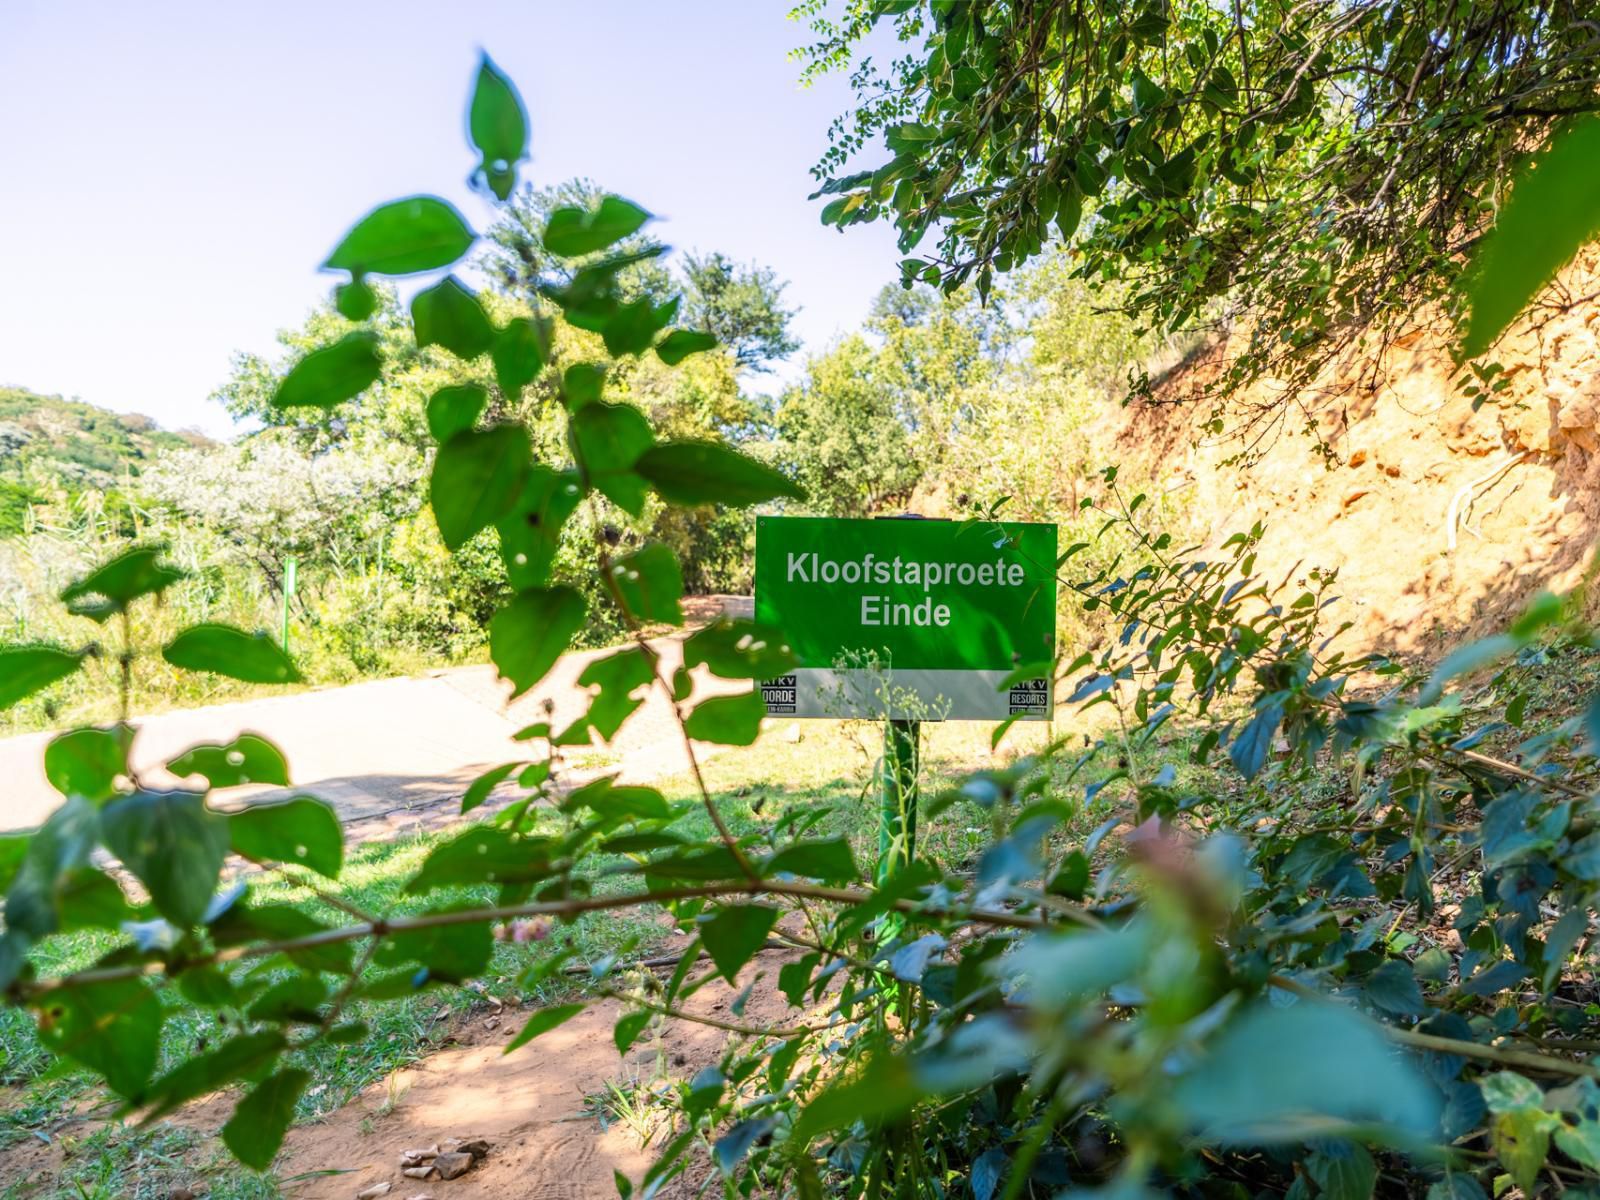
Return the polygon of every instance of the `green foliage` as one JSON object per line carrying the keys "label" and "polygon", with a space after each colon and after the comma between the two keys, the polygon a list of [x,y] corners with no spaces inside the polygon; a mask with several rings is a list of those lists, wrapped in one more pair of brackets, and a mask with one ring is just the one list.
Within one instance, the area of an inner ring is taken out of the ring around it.
{"label": "green foliage", "polygon": [[[1124,283],[1108,297],[1138,323],[1170,334],[1207,324],[1220,312],[1237,320],[1236,352],[1209,390],[1221,401],[1267,375],[1291,395],[1370,327],[1391,338],[1425,320],[1433,301],[1449,309],[1462,255],[1492,222],[1495,184],[1505,164],[1546,142],[1556,118],[1592,111],[1600,53],[1588,35],[1595,8],[1539,3],[1303,6],[1267,1],[1238,3],[890,3],[814,0],[797,9],[816,36],[801,52],[808,79],[833,70],[848,74],[857,104],[834,123],[817,175],[822,222],[842,227],[884,219],[898,230],[903,278],[954,290],[971,281],[981,294],[1057,240],[1073,245],[1081,279]],[[1244,415],[1241,432],[1285,418],[1287,405]],[[901,43],[893,62],[874,51],[885,37]],[[1548,274],[1543,262],[1526,272],[1529,286]]]}
{"label": "green foliage", "polygon": [[[769,938],[790,950],[777,981],[805,1022],[735,1034],[716,1064],[668,1089],[676,1130],[636,1188],[651,1196],[707,1149],[730,1194],[1023,1195],[1026,1189],[1360,1196],[1399,1173],[1420,1192],[1418,1168],[1396,1150],[1460,1144],[1439,1190],[1477,1196],[1490,1161],[1530,1193],[1559,1154],[1562,1177],[1599,1178],[1600,1100],[1592,1066],[1571,1056],[1593,1016],[1573,1000],[1599,869],[1584,721],[1524,730],[1523,660],[1584,642],[1563,604],[1541,600],[1505,634],[1456,653],[1429,677],[1375,657],[1350,662],[1327,644],[1332,575],[1313,571],[1302,594],[1280,596],[1258,576],[1258,527],[1204,552],[1178,552],[1143,493],[1128,497],[1113,470],[1071,478],[1088,531],[1056,565],[1095,640],[1051,672],[1075,711],[1071,734],[992,764],[926,804],[925,821],[961,805],[962,856],[926,854],[869,888],[823,805],[731,808],[699,781],[693,804],[604,777],[567,789],[555,749],[620,731],[647,687],[668,687],[687,742],[755,743],[765,710],[758,690],[694,699],[687,671],[669,683],[647,641],[596,659],[579,675],[588,703],[566,731],[530,727],[528,759],[486,772],[462,802],[471,811],[498,787],[519,793],[493,814],[422,846],[391,893],[347,923],[349,870],[334,814],[305,797],[224,817],[208,789],[288,775],[280,754],[258,739],[195,747],[170,763],[209,791],[153,792],[128,775],[130,726],[79,729],[49,743],[45,772],[68,798],[38,832],[0,844],[6,890],[0,987],[35,1014],[44,1046],[91,1069],[128,1102],[165,1112],[205,1091],[239,1088],[223,1141],[243,1164],[269,1170],[320,1055],[362,1035],[355,1019],[487,972],[497,951],[491,921],[666,912],[730,983],[746,978]],[[746,417],[727,358],[705,354],[671,369],[673,301],[645,290],[642,208],[604,196],[556,208],[533,227],[536,309],[481,308],[499,343],[520,319],[538,352],[442,366],[382,291],[368,329],[319,313],[298,366],[239,380],[238,403],[265,406],[328,345],[359,337],[383,368],[355,392],[340,378],[295,384],[350,413],[291,433],[317,458],[388,436],[426,456],[438,535],[487,582],[478,592],[494,665],[521,695],[607,613],[632,637],[679,619],[683,574],[659,514],[801,498],[790,476],[735,448]],[[825,420],[847,412],[851,369],[890,399],[851,432],[856,444],[923,449],[945,483],[974,476],[948,440],[1020,372],[1040,413],[1089,413],[1103,380],[1051,378],[1076,327],[1057,328],[1057,349],[1018,348],[1008,317],[916,293],[878,311],[874,337],[840,347],[776,413],[827,503],[879,506],[864,475],[830,493]],[[144,613],[196,580],[144,545],[63,590],[96,640],[113,635],[121,710],[151,644],[171,666],[266,683],[298,677],[273,641],[212,620],[142,643]],[[1136,67],[1100,107],[1124,126],[1122,177],[1157,209],[1187,193],[1202,156],[1137,164],[1179,100],[1153,49],[1171,27],[1204,45],[1218,13],[1132,8],[1092,55]],[[329,261],[355,275],[449,268],[472,239],[458,215],[414,198],[370,213]],[[946,63],[926,85],[964,105],[1017,47],[980,5],[945,6],[930,24]],[[486,61],[469,123],[486,189],[504,198],[527,141],[515,95]],[[765,678],[793,660],[779,630],[725,620],[685,641],[685,663],[727,679]],[[623,998],[615,1044],[632,1047],[655,1012],[674,1017],[704,980],[689,952],[668,980],[630,991],[615,958],[594,956],[583,988]],[[228,851],[320,874],[317,911],[276,901],[256,877],[219,891]],[[235,1031],[200,1055],[166,1004],[168,981]],[[961,139],[922,119],[898,121],[888,137],[911,171]],[[90,928],[105,940],[71,967],[50,957],[58,938]],[[577,1015],[582,998],[532,1015],[515,1045]],[[1456,888],[1452,941],[1434,923],[1443,886]],[[27,657],[29,688],[48,686],[62,661]],[[1029,481],[1028,504],[1059,503],[1062,481]],[[1079,207],[1058,195],[1051,219],[1078,229]],[[537,986],[558,959],[528,966],[519,983]],[[849,193],[832,213],[842,220],[869,202]],[[1027,125],[1001,91],[994,112]],[[103,868],[108,851],[139,887]]]}

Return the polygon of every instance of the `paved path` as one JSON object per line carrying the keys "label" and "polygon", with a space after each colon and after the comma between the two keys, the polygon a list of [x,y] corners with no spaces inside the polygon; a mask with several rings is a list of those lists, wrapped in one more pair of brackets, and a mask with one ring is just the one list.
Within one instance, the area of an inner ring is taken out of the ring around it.
{"label": "paved path", "polygon": [[[568,653],[533,691],[508,704],[509,688],[488,665],[440,670],[421,677],[370,681],[349,686],[166,713],[138,720],[131,764],[146,786],[177,786],[162,765],[196,743],[226,743],[245,731],[263,735],[285,752],[294,789],[240,788],[217,794],[221,804],[267,801],[289,794],[313,794],[333,803],[346,823],[438,806],[459,795],[486,767],[539,756],[534,744],[516,742],[513,733],[545,718],[558,731],[584,710],[588,694],[576,682],[586,665],[609,650]],[[687,758],[670,704],[659,687],[653,689],[610,746],[566,752],[573,768],[581,774],[619,768],[627,782],[643,782],[687,770]],[[43,775],[42,752],[52,733],[37,733],[0,740],[0,830],[37,827],[62,800]],[[664,639],[651,643],[670,672],[682,662],[680,641]],[[697,671],[696,695],[749,687],[715,680]]]}

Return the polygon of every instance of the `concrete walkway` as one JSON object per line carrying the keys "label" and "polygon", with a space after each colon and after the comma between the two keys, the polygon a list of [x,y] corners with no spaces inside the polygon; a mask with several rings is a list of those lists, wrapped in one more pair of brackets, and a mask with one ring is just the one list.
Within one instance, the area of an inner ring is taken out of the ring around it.
{"label": "concrete walkway", "polygon": [[[460,796],[474,778],[496,764],[542,757],[542,743],[516,742],[512,734],[534,722],[548,720],[557,732],[586,709],[588,689],[576,685],[586,665],[610,650],[566,654],[534,690],[508,704],[509,686],[487,665],[442,670],[420,677],[371,681],[348,686],[160,714],[137,720],[131,763],[146,787],[179,786],[163,765],[193,745],[226,743],[244,732],[258,733],[280,747],[288,761],[293,789],[245,787],[217,793],[213,802],[222,808],[309,793],[329,801],[346,823],[437,806]],[[603,769],[620,769],[626,782],[644,782],[685,771],[689,764],[671,704],[657,686],[609,745],[564,752],[576,773],[592,775]],[[26,829],[39,825],[63,800],[44,777],[42,757],[51,732],[0,739],[0,830]],[[682,662],[681,641],[662,639],[651,643],[669,673]],[[696,671],[696,695],[743,690],[750,685],[718,680]]]}

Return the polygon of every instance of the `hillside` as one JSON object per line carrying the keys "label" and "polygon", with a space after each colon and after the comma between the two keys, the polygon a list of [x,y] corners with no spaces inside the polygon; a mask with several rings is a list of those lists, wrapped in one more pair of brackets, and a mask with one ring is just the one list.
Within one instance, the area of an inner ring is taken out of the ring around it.
{"label": "hillside", "polygon": [[0,387],[0,538],[21,532],[28,508],[65,503],[84,492],[119,493],[161,449],[209,444],[201,434],[162,431],[150,418],[137,414],[119,414],[90,404],[13,387]]}
{"label": "hillside", "polygon": [[[1505,389],[1477,411],[1459,386],[1446,329],[1416,334],[1381,353],[1359,345],[1296,398],[1308,405],[1334,457],[1325,464],[1311,437],[1286,429],[1246,468],[1225,466],[1239,445],[1207,436],[1205,405],[1146,404],[1134,410],[1119,435],[1120,445],[1206,522],[1201,533],[1213,542],[1260,519],[1268,527],[1260,568],[1273,581],[1298,579],[1312,566],[1339,569],[1342,619],[1354,621],[1352,645],[1432,658],[1465,638],[1492,631],[1543,590],[1566,591],[1580,583],[1600,526],[1600,308],[1595,299],[1600,257],[1590,252],[1566,271],[1556,294],[1577,298],[1542,310],[1511,333],[1492,356],[1504,369]],[[1227,347],[1223,342],[1169,375],[1158,399],[1173,399],[1215,370]],[[1254,386],[1246,402],[1273,394],[1270,380]]]}

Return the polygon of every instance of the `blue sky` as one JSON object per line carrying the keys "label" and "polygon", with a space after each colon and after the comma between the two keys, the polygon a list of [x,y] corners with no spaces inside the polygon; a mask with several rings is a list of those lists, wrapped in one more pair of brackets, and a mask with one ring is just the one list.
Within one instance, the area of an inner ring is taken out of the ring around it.
{"label": "blue sky", "polygon": [[787,54],[807,33],[786,18],[787,0],[452,0],[448,3],[347,0],[178,3],[64,0],[0,0],[0,305],[0,381],[224,435],[229,420],[206,396],[226,375],[233,350],[271,351],[275,330],[298,322],[333,282],[315,269],[347,226],[375,203],[424,190],[447,196],[481,229],[491,210],[464,185],[471,163],[462,120],[480,46],[518,82],[531,114],[534,160],[523,176],[544,184],[583,174],[661,214],[657,232],[673,245],[764,261],[789,281],[798,332],[812,351],[857,324],[898,260],[888,227],[840,232],[819,226],[809,171],[849,93],[838,77],[805,91]]}

